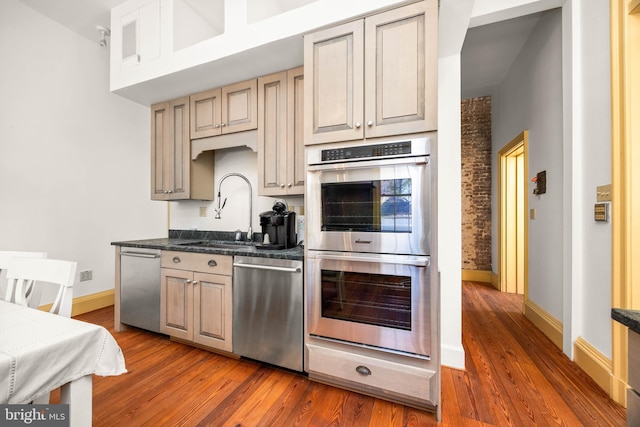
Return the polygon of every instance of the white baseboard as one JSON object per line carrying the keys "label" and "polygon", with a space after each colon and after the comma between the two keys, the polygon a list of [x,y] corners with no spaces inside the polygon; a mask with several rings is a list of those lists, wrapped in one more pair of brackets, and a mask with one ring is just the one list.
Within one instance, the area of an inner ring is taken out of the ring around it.
{"label": "white baseboard", "polygon": [[465,370],[465,352],[463,346],[453,346],[442,344],[441,349],[441,365],[449,367],[456,369]]}

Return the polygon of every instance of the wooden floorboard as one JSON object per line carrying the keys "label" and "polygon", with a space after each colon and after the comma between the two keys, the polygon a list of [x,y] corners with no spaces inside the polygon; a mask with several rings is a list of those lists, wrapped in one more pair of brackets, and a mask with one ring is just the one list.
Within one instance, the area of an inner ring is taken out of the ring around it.
{"label": "wooden floorboard", "polygon": [[[238,360],[170,341],[164,336],[135,329],[115,333],[113,329],[113,306],[82,315],[76,318],[105,326],[114,335],[125,355],[128,373],[117,377],[93,377],[93,427],[128,426],[343,426],[347,427],[462,426],[625,426],[625,410],[614,402],[578,367],[573,363],[522,315],[522,296],[499,293],[490,286],[474,282],[463,282],[462,323],[466,371],[442,367],[442,423],[435,423],[435,414],[311,381],[305,376],[247,360]],[[54,404],[59,398],[59,393],[53,393]]]}

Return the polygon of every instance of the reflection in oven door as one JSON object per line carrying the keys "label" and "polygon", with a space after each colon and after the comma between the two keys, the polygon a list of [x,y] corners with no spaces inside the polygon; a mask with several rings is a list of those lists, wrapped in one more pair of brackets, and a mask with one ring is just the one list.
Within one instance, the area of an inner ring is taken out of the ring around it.
{"label": "reflection in oven door", "polygon": [[375,347],[380,349],[405,352],[430,357],[432,313],[431,302],[431,288],[429,282],[429,257],[373,254],[307,251],[308,269],[309,333],[313,336]]}

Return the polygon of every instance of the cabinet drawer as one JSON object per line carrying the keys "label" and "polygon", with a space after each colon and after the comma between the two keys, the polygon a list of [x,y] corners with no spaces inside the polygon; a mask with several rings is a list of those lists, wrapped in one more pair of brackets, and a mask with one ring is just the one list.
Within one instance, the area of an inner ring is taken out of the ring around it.
{"label": "cabinet drawer", "polygon": [[[397,362],[389,361],[345,351],[308,344],[309,354],[309,372],[311,376],[315,373],[340,379],[349,383],[356,388],[358,384],[388,392],[413,398],[428,401],[432,400],[434,372],[430,370]],[[365,374],[358,372],[368,370],[371,374]]]}
{"label": "cabinet drawer", "polygon": [[176,269],[232,276],[232,269],[233,257],[227,255],[207,254],[186,252],[174,251],[162,251],[161,264],[163,268],[169,268]]}

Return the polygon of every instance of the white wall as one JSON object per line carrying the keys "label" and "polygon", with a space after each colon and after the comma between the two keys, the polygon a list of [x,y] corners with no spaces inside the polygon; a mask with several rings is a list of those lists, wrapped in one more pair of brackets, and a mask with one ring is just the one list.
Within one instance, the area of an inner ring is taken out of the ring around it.
{"label": "white wall", "polygon": [[[50,258],[78,261],[78,270],[93,270],[93,280],[75,284],[74,297],[114,288],[114,249],[109,242],[167,235],[166,203],[150,202],[150,110],[109,92],[109,52],[14,0],[5,0],[0,3],[0,52],[2,59],[0,70],[0,201],[0,250],[47,251]],[[43,304],[54,299],[45,294]]]}
{"label": "white wall", "polygon": [[[215,210],[218,206],[217,192],[221,178],[226,174],[231,172],[240,173],[250,181],[252,189],[253,209],[252,220],[253,232],[261,232],[258,214],[270,210],[276,200],[283,200],[287,202],[291,210],[295,210],[299,215],[303,197],[292,197],[282,198],[258,196],[257,153],[246,147],[215,150],[214,179],[215,183],[216,199],[212,201],[181,201],[171,202],[170,213],[170,229],[188,229],[230,231],[240,230],[246,233],[249,225],[249,188],[244,180],[239,177],[228,177],[223,183],[221,189],[221,205],[226,197],[227,201],[219,219],[215,219]],[[207,207],[207,217],[200,217],[200,207]]]}
{"label": "white wall", "polygon": [[[532,34],[494,97],[494,127],[493,140],[495,153],[525,128],[530,130],[529,179],[539,170],[547,170],[547,195],[537,196],[529,193],[529,207],[537,210],[537,219],[529,221],[529,298],[563,323],[564,351],[570,357],[573,353],[573,343],[580,335],[607,357],[611,357],[611,223],[596,223],[593,219],[593,205],[596,200],[596,186],[611,183],[609,39],[608,5],[601,2],[577,2],[567,1],[561,10],[544,16]],[[493,192],[497,195],[497,167],[494,154]],[[497,229],[497,200],[493,199],[493,228]],[[497,235],[494,236],[492,257],[497,257]]]}
{"label": "white wall", "polygon": [[581,6],[579,34],[581,38],[580,72],[581,76],[577,83],[580,96],[575,102],[580,109],[581,120],[576,123],[578,136],[576,144],[581,151],[581,190],[576,197],[579,212],[581,228],[577,231],[581,236],[582,255],[576,264],[582,278],[574,284],[580,289],[574,295],[574,310],[572,334],[572,341],[581,336],[606,356],[611,357],[611,272],[612,234],[611,223],[594,222],[593,214],[597,186],[611,183],[611,104],[610,81],[609,2],[583,2]]}
{"label": "white wall", "polygon": [[[532,195],[533,185],[529,186],[529,209],[536,209],[536,220],[529,220],[529,298],[557,319],[562,320],[563,282],[563,257],[562,234],[563,226],[563,118],[562,87],[562,20],[560,8],[542,16],[507,74],[497,90],[493,100],[493,150],[495,154],[524,130],[529,130],[529,179],[538,172],[547,170],[547,193],[542,195]],[[493,181],[493,194],[497,194],[497,155],[492,157]],[[497,230],[497,197],[492,200],[493,230]],[[497,244],[493,244],[492,258],[497,261]],[[493,241],[497,241],[497,233],[493,233]]]}

